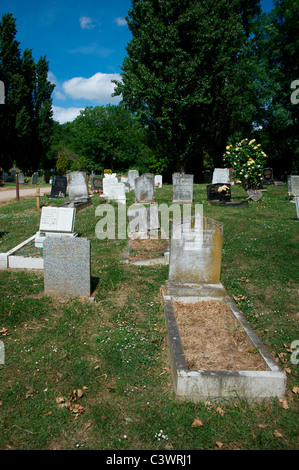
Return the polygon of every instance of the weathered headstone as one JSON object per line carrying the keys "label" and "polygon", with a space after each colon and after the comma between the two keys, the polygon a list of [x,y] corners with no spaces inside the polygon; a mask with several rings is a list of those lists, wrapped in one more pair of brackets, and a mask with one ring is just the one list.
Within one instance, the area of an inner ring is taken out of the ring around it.
{"label": "weathered headstone", "polygon": [[108,197],[110,193],[110,186],[118,183],[118,180],[116,176],[115,175],[105,174],[105,176],[103,180],[103,195]]}
{"label": "weathered headstone", "polygon": [[50,195],[47,197],[56,198],[63,198],[66,196],[67,186],[67,179],[65,176],[55,175],[53,178],[52,182],[51,191]]}
{"label": "weathered headstone", "polygon": [[272,168],[263,168],[262,173],[263,178],[262,183],[265,184],[272,184],[274,183],[273,170]]}
{"label": "weathered headstone", "polygon": [[15,178],[16,172],[13,168],[13,171],[12,169],[10,173],[10,177],[14,182],[15,180]]}
{"label": "weathered headstone", "polygon": [[288,187],[289,199],[292,201],[290,202],[295,202],[293,198],[299,197],[299,175],[289,175],[288,178]]}
{"label": "weathered headstone", "polygon": [[230,182],[230,172],[229,168],[215,168],[213,173],[212,184],[221,183],[225,184]]}
{"label": "weathered headstone", "polygon": [[70,238],[62,237],[47,237],[44,243],[43,251],[44,263],[44,293],[50,295],[73,296],[78,296],[89,297],[91,288],[90,257],[90,241],[85,238]]}
{"label": "weathered headstone", "polygon": [[48,206],[43,206],[42,209],[39,230],[36,234],[35,239],[35,247],[43,247],[44,241],[47,236],[65,236],[74,237],[78,235],[74,231],[75,216],[76,212],[75,208],[54,207]]}
{"label": "weathered headstone", "polygon": [[133,189],[134,189],[134,183],[136,178],[139,177],[139,171],[137,170],[129,170],[128,173],[128,183],[130,184],[130,188]]}
{"label": "weathered headstone", "polygon": [[158,236],[158,231],[160,227],[158,212],[158,208],[157,204],[152,204],[148,207],[139,204],[136,206],[132,205],[128,210],[129,224],[129,230],[128,234],[129,238],[134,239],[145,239],[149,237],[154,238]]}
{"label": "weathered headstone", "polygon": [[218,183],[219,184],[213,184],[207,185],[207,199],[210,201],[218,200],[223,201],[230,201],[231,199],[231,185],[227,183],[226,184],[222,184]]}
{"label": "weathered headstone", "polygon": [[91,179],[91,190],[94,191],[102,191],[103,189],[103,178],[95,177],[93,176]]}
{"label": "weathered headstone", "polygon": [[299,219],[299,197],[295,197],[296,210],[297,216],[298,221]]}
{"label": "weathered headstone", "polygon": [[34,174],[33,172],[32,179],[32,184],[37,184],[38,180],[38,174],[36,171]]}
{"label": "weathered headstone", "polygon": [[21,171],[18,175],[18,180],[19,184],[24,184],[24,175]]}
{"label": "weathered headstone", "polygon": [[124,204],[126,203],[126,199],[125,184],[120,182],[116,182],[114,183],[109,185],[108,188],[108,195],[107,193],[108,200],[119,202],[119,203]]}
{"label": "weathered headstone", "polygon": [[250,199],[251,199],[255,202],[259,201],[262,197],[263,193],[259,190],[254,190],[248,189],[247,192],[248,195]]}
{"label": "weathered headstone", "polygon": [[192,219],[189,217],[181,220],[175,219],[173,223],[170,245],[169,274],[168,280],[174,282],[181,284],[193,284],[197,285],[206,284],[219,284],[220,278],[222,251],[223,225],[215,220],[195,215]]}
{"label": "weathered headstone", "polygon": [[154,180],[154,175],[150,173],[146,173],[135,179],[135,202],[138,203],[152,203],[154,200],[154,193],[155,189]]}
{"label": "weathered headstone", "polygon": [[69,199],[70,202],[85,202],[90,200],[89,196],[88,187],[86,179],[86,174],[81,171],[75,171],[67,174],[67,179]]}
{"label": "weathered headstone", "polygon": [[3,182],[7,182],[8,180],[8,173],[4,172],[2,174],[2,178]]}
{"label": "weathered headstone", "polygon": [[43,177],[43,182],[47,184],[48,184],[50,180],[50,176],[49,172],[45,171],[44,170]]}
{"label": "weathered headstone", "polygon": [[173,190],[173,202],[182,203],[192,203],[193,199],[193,189],[194,175],[178,173],[174,173],[172,176]]}
{"label": "weathered headstone", "polygon": [[155,187],[162,187],[163,178],[162,175],[155,175]]}

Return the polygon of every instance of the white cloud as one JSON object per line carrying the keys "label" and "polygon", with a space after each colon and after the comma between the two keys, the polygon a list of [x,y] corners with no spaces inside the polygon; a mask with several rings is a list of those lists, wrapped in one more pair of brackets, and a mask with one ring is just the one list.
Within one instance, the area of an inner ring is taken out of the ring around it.
{"label": "white cloud", "polygon": [[84,16],[83,16],[79,18],[80,26],[83,29],[92,29],[96,26],[95,25],[90,17]]}
{"label": "white cloud", "polygon": [[47,77],[48,81],[49,81],[53,84],[57,85],[58,81],[57,83],[57,79],[54,73],[50,71],[49,70]]}
{"label": "white cloud", "polygon": [[79,112],[85,108],[77,108],[75,107],[65,108],[54,106],[52,107],[53,111],[53,119],[61,124],[68,122],[71,122],[81,113]]}
{"label": "white cloud", "polygon": [[66,95],[67,95],[74,99],[86,99],[94,102],[99,105],[114,104],[118,104],[122,97],[113,97],[111,96],[114,91],[115,85],[110,80],[121,80],[121,75],[117,73],[109,74],[101,73],[99,72],[89,78],[79,77],[75,77],[63,83],[63,89]]}
{"label": "white cloud", "polygon": [[121,17],[116,17],[118,18],[115,18],[114,22],[119,26],[123,26],[127,25],[127,22],[125,18]]}

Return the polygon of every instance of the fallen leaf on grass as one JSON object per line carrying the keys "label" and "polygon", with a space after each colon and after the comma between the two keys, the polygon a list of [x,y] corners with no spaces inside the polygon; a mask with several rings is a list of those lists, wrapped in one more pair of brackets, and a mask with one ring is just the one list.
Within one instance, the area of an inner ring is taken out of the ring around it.
{"label": "fallen leaf on grass", "polygon": [[222,416],[224,416],[225,412],[221,407],[217,407],[216,412],[217,412]]}
{"label": "fallen leaf on grass", "polygon": [[202,419],[201,421],[198,417],[194,419],[191,425],[191,427],[199,427],[203,426],[203,424]]}
{"label": "fallen leaf on grass", "polygon": [[289,407],[289,406],[286,399],[281,399],[283,398],[279,399],[279,401],[281,404],[283,408],[284,409],[288,409]]}
{"label": "fallen leaf on grass", "polygon": [[299,392],[299,387],[298,386],[294,386],[296,387],[293,387],[292,391],[293,393],[298,394]]}
{"label": "fallen leaf on grass", "polygon": [[27,391],[25,396],[25,400],[26,399],[33,396],[33,393],[34,389],[32,387],[28,386],[26,387]]}
{"label": "fallen leaf on grass", "polygon": [[215,442],[215,443],[218,448],[221,449],[222,448],[224,444],[222,442],[218,441]]}
{"label": "fallen leaf on grass", "polygon": [[284,436],[277,430],[273,430],[275,431],[273,433],[274,437],[281,438]]}
{"label": "fallen leaf on grass", "polygon": [[8,329],[7,329],[3,327],[0,331],[0,333],[4,336],[8,336],[9,334],[9,333]]}

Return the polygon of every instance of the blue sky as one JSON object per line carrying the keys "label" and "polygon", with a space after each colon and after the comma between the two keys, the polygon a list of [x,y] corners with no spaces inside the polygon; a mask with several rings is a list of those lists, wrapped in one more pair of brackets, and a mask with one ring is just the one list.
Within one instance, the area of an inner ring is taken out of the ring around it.
{"label": "blue sky", "polygon": [[[16,38],[20,43],[21,50],[30,49],[36,62],[40,56],[46,56],[49,63],[49,78],[56,86],[53,95],[53,105],[54,119],[62,123],[73,120],[84,107],[119,103],[120,97],[112,98],[113,86],[111,79],[120,79],[121,66],[126,53],[126,46],[132,37],[124,18],[131,6],[131,0],[0,0],[0,17],[5,13],[12,13],[16,20],[17,32]],[[272,9],[272,0],[262,0],[263,11],[268,11]]]}

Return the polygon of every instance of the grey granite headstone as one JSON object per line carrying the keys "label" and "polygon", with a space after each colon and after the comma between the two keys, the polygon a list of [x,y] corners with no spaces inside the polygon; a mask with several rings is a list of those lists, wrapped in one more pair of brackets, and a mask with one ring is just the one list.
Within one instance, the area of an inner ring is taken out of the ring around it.
{"label": "grey granite headstone", "polygon": [[2,176],[3,182],[7,182],[8,180],[8,173],[4,172],[3,171]]}
{"label": "grey granite headstone", "polygon": [[128,183],[130,184],[130,188],[134,189],[134,183],[136,178],[139,177],[139,171],[137,170],[129,170],[128,173]]}
{"label": "grey granite headstone", "polygon": [[160,227],[158,211],[158,204],[152,204],[148,207],[139,204],[136,206],[132,205],[128,210],[129,224],[129,231],[128,236],[132,239],[142,239],[150,237],[151,238],[158,234],[158,231]]}
{"label": "grey granite headstone", "polygon": [[172,176],[173,190],[173,202],[182,203],[192,203],[193,199],[193,189],[194,175],[178,173],[174,173]]}
{"label": "grey granite headstone", "polygon": [[44,266],[44,294],[67,296],[78,296],[89,297],[91,287],[90,241],[85,238],[53,237],[50,236],[45,239],[43,248]]}
{"label": "grey granite headstone", "polygon": [[24,184],[24,175],[21,171],[18,175],[18,181],[20,184]]}
{"label": "grey granite headstone", "polygon": [[86,173],[79,171],[75,171],[67,174],[67,179],[69,198],[70,202],[83,201],[81,202],[89,201],[89,196],[88,187],[86,179]]}
{"label": "grey granite headstone", "polygon": [[274,183],[273,170],[272,168],[263,168],[262,173],[263,178],[262,183],[265,184],[272,184]]}
{"label": "grey granite headstone", "polygon": [[150,173],[146,173],[135,179],[135,202],[138,203],[152,203],[154,200],[154,194],[155,188],[154,179],[154,175]]}
{"label": "grey granite headstone", "polygon": [[213,173],[212,184],[221,183],[229,183],[230,179],[230,172],[228,168],[215,168]]}
{"label": "grey granite headstone", "polygon": [[33,172],[32,179],[32,184],[37,184],[38,180],[38,174],[36,171],[34,174]]}

